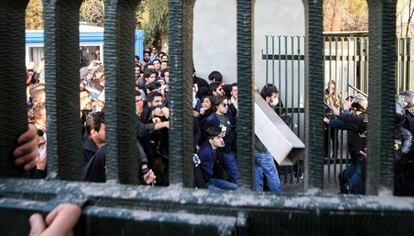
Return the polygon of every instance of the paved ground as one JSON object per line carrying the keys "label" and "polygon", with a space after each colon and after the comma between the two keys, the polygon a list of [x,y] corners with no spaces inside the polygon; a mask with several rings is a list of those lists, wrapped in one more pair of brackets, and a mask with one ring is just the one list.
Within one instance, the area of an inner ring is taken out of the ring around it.
{"label": "paved ground", "polygon": [[[331,164],[328,169],[328,165],[325,165],[324,174],[324,181],[325,179],[324,188],[324,192],[329,193],[338,193],[339,191],[339,186],[338,179],[337,177],[340,172],[341,168],[341,164]],[[288,170],[288,174],[286,174],[282,173],[281,179],[284,191],[287,192],[303,192],[304,190],[304,179],[302,178],[297,179],[294,175],[292,176],[289,172]],[[343,163],[342,169],[344,169],[346,165],[344,164]],[[335,170],[335,166],[336,168],[336,173]]]}

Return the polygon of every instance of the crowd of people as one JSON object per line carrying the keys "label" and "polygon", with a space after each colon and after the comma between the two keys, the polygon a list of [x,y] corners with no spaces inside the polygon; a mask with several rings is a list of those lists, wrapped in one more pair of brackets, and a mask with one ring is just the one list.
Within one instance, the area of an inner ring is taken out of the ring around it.
{"label": "crowd of people", "polygon": [[[360,91],[353,96],[348,96],[343,102],[340,95],[336,90],[336,82],[332,80],[328,82],[328,87],[325,91],[324,103],[329,110],[329,116],[325,117],[323,120],[326,125],[325,134],[325,154],[328,158],[329,151],[328,150],[330,145],[332,148],[332,158],[337,158],[338,152],[338,130],[347,130],[347,150],[350,157],[350,164],[339,174],[340,192],[348,194],[365,194],[365,175],[367,156],[368,118],[367,114],[368,100],[367,95]],[[394,194],[404,196],[414,196],[414,147],[413,143],[414,125],[414,92],[408,91],[403,91],[397,95],[396,101],[394,147],[395,151],[394,170]]]}
{"label": "crowd of people", "polygon": [[[196,76],[194,70],[193,79],[193,110],[194,144],[193,142],[194,182],[194,188],[225,189],[232,190],[237,188],[238,170],[236,149],[238,98],[238,88],[236,83],[230,84],[224,84],[222,74],[218,71],[211,72],[207,81]],[[142,184],[164,186],[169,186],[169,149],[168,144],[170,78],[169,74],[168,55],[158,51],[156,47],[145,50],[142,60],[136,55],[135,62],[135,94],[136,122],[135,131],[137,150],[137,176]],[[80,69],[80,127],[83,144],[83,180],[94,182],[106,182],[106,156],[105,145],[106,141],[105,128],[105,81],[104,66],[97,55],[88,65]],[[27,83],[30,122],[34,124],[40,137],[39,149],[32,175],[35,179],[46,177],[47,160],[46,153],[47,137],[45,99],[45,85],[34,78],[39,75],[35,72],[28,74]],[[272,156],[257,138],[256,157],[256,191],[267,189],[277,192],[282,191],[276,164]],[[278,98],[278,91],[274,85],[268,84],[261,91],[262,96],[269,105],[274,105]]]}
{"label": "crowd of people", "polygon": [[[208,77],[208,81],[196,76],[194,69],[193,80],[192,107],[194,139],[193,148],[194,175],[193,180],[194,187],[211,189],[232,190],[237,188],[238,171],[236,143],[237,135],[238,91],[237,83],[227,84],[223,83],[223,75],[218,71],[212,71]],[[136,120],[135,131],[137,150],[137,176],[142,184],[165,186],[169,186],[169,149],[168,144],[170,78],[169,74],[168,55],[154,48],[145,50],[143,58],[135,57],[135,102]],[[332,158],[338,158],[338,130],[347,130],[347,150],[352,162],[339,176],[341,193],[365,194],[365,170],[368,120],[367,115],[368,97],[360,92],[343,100],[337,91],[335,81],[331,80],[325,92],[324,102],[329,111],[329,116],[322,119],[326,126],[325,137],[325,156],[329,154],[328,147],[332,147]],[[105,101],[105,81],[104,66],[99,60],[99,56],[80,70],[80,127],[83,143],[83,177],[84,181],[106,182],[105,119],[104,111]],[[414,173],[412,135],[414,131],[414,92],[405,91],[399,95],[396,105],[399,109],[396,127],[396,146],[395,190],[396,194],[413,194]],[[37,71],[29,71],[26,81],[29,107],[29,121],[36,127],[39,138],[39,149],[32,175],[35,178],[45,178],[47,163],[46,151],[47,141],[45,98],[45,88]],[[282,187],[278,172],[278,166],[273,157],[259,139],[255,136],[255,191],[268,190],[281,193]],[[266,84],[260,91],[261,97],[277,112],[283,105],[279,98],[279,90],[272,84]],[[285,118],[284,122],[292,122]]]}

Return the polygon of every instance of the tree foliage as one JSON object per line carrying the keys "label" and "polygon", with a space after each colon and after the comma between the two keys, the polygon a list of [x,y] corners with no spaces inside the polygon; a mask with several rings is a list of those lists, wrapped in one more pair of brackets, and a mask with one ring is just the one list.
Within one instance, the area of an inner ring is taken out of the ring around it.
{"label": "tree foliage", "polygon": [[25,26],[27,30],[39,30],[43,29],[43,13],[42,0],[30,0],[30,1],[26,9],[26,17]]}
{"label": "tree foliage", "polygon": [[368,31],[368,6],[366,0],[324,0],[323,7],[323,23],[324,31]]}
{"label": "tree foliage", "polygon": [[137,12],[137,16],[141,17],[142,21],[140,26],[144,29],[145,35],[145,45],[149,46],[151,45],[155,46],[160,47],[162,37],[168,33],[168,0],[143,0]]}
{"label": "tree foliage", "polygon": [[84,0],[80,8],[80,21],[85,22],[89,24],[98,26],[103,27],[104,21],[104,7],[103,0]]}

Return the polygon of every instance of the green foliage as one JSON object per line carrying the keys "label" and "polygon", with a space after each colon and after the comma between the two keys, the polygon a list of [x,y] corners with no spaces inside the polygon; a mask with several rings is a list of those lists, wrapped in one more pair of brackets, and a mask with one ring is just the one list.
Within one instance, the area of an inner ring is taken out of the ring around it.
{"label": "green foliage", "polygon": [[357,16],[363,16],[367,14],[367,6],[368,8],[367,1],[365,0],[348,0],[345,2],[347,2],[346,6],[347,10]]}
{"label": "green foliage", "polygon": [[160,47],[161,41],[162,36],[168,34],[168,0],[146,0],[142,2],[137,14],[143,13],[144,11],[148,12],[149,20],[142,22],[142,27],[145,33],[145,45],[150,46],[155,46]]}
{"label": "green foliage", "polygon": [[42,0],[30,0],[30,1],[26,9],[26,19],[25,26],[27,30],[39,30],[43,29],[43,15]]}
{"label": "green foliage", "polygon": [[88,24],[103,27],[104,21],[104,11],[103,0],[85,0],[82,4],[80,8],[80,21],[83,22],[87,22]]}

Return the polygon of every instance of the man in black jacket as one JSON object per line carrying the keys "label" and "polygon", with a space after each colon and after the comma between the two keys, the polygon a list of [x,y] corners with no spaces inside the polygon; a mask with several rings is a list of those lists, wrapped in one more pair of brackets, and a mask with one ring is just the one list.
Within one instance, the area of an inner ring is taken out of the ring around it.
{"label": "man in black jacket", "polygon": [[[85,166],[83,179],[86,181],[97,182],[106,182],[106,166],[105,135],[104,112],[89,113],[86,119],[87,136],[84,143],[84,159],[89,158],[89,159]],[[152,170],[147,168],[147,158],[140,143],[137,141],[137,148],[138,150],[137,157],[140,167],[137,171],[141,179],[147,184],[154,184],[156,178]],[[146,125],[137,121],[136,134],[138,138],[146,135],[152,132],[156,125]]]}
{"label": "man in black jacket", "polygon": [[201,146],[197,153],[193,155],[194,167],[194,172],[195,186],[199,188],[205,188],[219,190],[233,190],[237,188],[237,184],[233,183],[227,181],[222,179],[222,172],[223,170],[221,164],[223,160],[220,149],[225,146],[224,145],[223,135],[220,129],[216,129],[215,127],[211,127],[207,129],[208,139]]}

